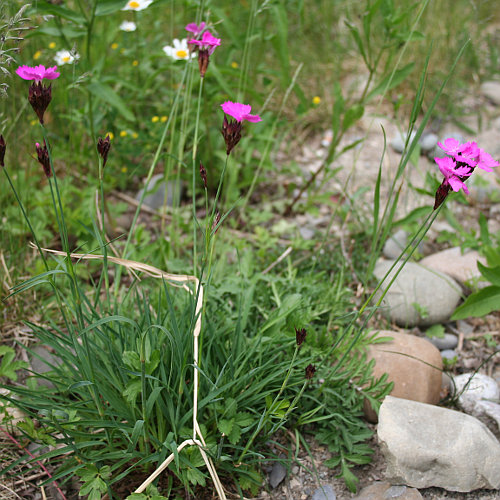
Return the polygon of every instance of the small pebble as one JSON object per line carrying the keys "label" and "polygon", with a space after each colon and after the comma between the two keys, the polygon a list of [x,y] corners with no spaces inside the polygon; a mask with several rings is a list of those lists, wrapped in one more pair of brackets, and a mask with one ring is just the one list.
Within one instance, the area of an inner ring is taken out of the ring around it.
{"label": "small pebble", "polygon": [[279,462],[274,462],[273,466],[269,475],[269,482],[270,486],[274,489],[283,481],[287,474],[287,470],[285,466]]}
{"label": "small pebble", "polygon": [[328,484],[327,484],[315,490],[315,492],[314,492],[311,500],[336,500],[336,495],[332,487]]}
{"label": "small pebble", "polygon": [[442,350],[441,353],[442,358],[451,361],[456,360],[458,359],[458,355],[456,351],[451,349],[444,349],[446,350]]}
{"label": "small pebble", "polygon": [[451,350],[458,346],[458,340],[457,336],[449,333],[445,333],[443,337],[438,337],[434,336],[427,339],[440,350]]}
{"label": "small pebble", "polygon": [[433,150],[436,146],[438,141],[438,137],[436,134],[432,133],[427,133],[423,135],[422,135],[419,141],[420,146],[423,153],[427,153]]}
{"label": "small pebble", "polygon": [[[394,151],[398,153],[402,153],[404,150],[407,134],[405,133],[399,133],[391,140],[390,144]],[[412,144],[411,143],[416,134],[415,130],[411,134],[410,139],[408,144]]]}

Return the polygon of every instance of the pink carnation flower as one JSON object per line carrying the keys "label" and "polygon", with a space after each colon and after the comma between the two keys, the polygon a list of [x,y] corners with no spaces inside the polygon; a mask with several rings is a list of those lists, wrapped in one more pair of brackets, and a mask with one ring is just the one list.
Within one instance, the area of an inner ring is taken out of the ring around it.
{"label": "pink carnation flower", "polygon": [[469,194],[469,190],[463,181],[458,177],[467,177],[470,173],[470,169],[466,166],[457,167],[455,162],[452,158],[448,157],[442,158],[437,157],[435,160],[438,165],[441,172],[444,176],[446,181],[451,187],[453,191],[457,192],[462,188],[466,194]]}
{"label": "pink carnation flower", "polygon": [[186,31],[193,33],[194,37],[197,37],[202,33],[206,26],[206,22],[201,22],[199,26],[195,23],[189,23],[185,28]]}
{"label": "pink carnation flower", "polygon": [[499,162],[494,160],[491,155],[484,151],[485,150],[480,149],[479,156],[479,161],[477,165],[477,167],[478,167],[486,171],[491,172],[493,167],[497,167],[500,165]]}
{"label": "pink carnation flower", "polygon": [[57,70],[57,66],[45,68],[46,66],[40,65],[33,67],[23,65],[16,70],[16,74],[22,78],[26,80],[31,80],[40,81],[44,79],[52,80],[58,78],[61,74],[55,70]]}
{"label": "pink carnation flower", "polygon": [[250,114],[251,106],[239,103],[235,103],[228,101],[221,104],[223,111],[235,119],[239,122],[241,122],[245,120],[254,123],[262,121],[260,115],[254,115]]}
{"label": "pink carnation flower", "polygon": [[202,36],[201,40],[192,39],[187,43],[197,46],[198,50],[204,50],[208,51],[208,55],[212,55],[216,47],[220,45],[222,39],[215,38],[209,31],[205,31]]}
{"label": "pink carnation flower", "polygon": [[453,138],[446,138],[443,145],[440,141],[437,144],[445,153],[450,155],[454,155],[458,153],[461,145],[459,141],[457,139]]}

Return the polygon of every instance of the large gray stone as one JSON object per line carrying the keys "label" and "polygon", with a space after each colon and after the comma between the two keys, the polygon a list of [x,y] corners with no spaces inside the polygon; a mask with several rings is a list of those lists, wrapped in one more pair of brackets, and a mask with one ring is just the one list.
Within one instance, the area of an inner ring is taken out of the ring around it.
{"label": "large gray stone", "polygon": [[469,251],[462,254],[460,247],[454,247],[435,253],[424,258],[418,263],[428,268],[444,273],[450,276],[460,283],[466,285],[478,279],[481,275],[476,264],[479,262],[486,266],[486,260],[480,256],[477,251]]}
{"label": "large gray stone", "polygon": [[[459,285],[450,277],[442,273],[434,271],[415,263],[407,262],[385,296],[381,304],[385,309],[386,315],[393,321],[402,326],[426,326],[446,322],[454,311],[461,298],[461,290]],[[381,280],[395,261],[389,260],[378,260],[373,273],[377,279]],[[387,287],[400,264],[398,264],[382,285],[383,291]],[[375,298],[379,299],[381,295],[380,289]]]}
{"label": "large gray stone", "polygon": [[423,498],[417,489],[408,487],[404,485],[392,485],[387,482],[378,481],[362,489],[357,496],[351,500],[420,500]]}
{"label": "large gray stone", "polygon": [[483,401],[487,401],[498,402],[500,395],[500,390],[496,381],[492,378],[486,375],[479,373],[464,373],[453,378],[456,393],[458,396],[458,404],[467,412],[477,416],[484,412],[480,404]]}
{"label": "large gray stone", "polygon": [[[176,183],[172,181],[164,182],[164,174],[157,174],[152,177],[148,186],[147,192],[145,197],[143,203],[152,209],[157,210],[161,208],[165,205],[169,206],[173,206],[174,202],[174,196],[176,196],[178,203],[181,193],[180,189],[177,188]],[[144,187],[136,194],[136,200],[139,201],[144,191]]]}
{"label": "large gray stone", "polygon": [[336,496],[335,492],[331,486],[332,485],[326,484],[316,489],[312,496],[311,500],[336,500]]}
{"label": "large gray stone", "polygon": [[500,489],[500,443],[484,424],[472,416],[451,410],[421,403],[387,396],[381,406],[379,414],[379,423],[377,431],[381,449],[387,461],[386,477],[392,484],[404,484],[418,488],[439,487],[452,491],[469,492],[479,488]]}

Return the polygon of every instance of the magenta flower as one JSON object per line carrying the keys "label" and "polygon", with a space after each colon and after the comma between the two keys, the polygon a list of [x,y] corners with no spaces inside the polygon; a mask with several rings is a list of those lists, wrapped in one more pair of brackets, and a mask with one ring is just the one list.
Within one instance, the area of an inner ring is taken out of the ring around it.
{"label": "magenta flower", "polygon": [[499,162],[494,160],[491,155],[490,155],[486,152],[482,150],[480,150],[479,157],[479,161],[477,165],[477,167],[478,167],[486,171],[491,172],[492,168],[500,166]]}
{"label": "magenta flower", "polygon": [[61,75],[56,71],[57,66],[46,68],[42,65],[33,67],[25,66],[20,66],[16,71],[17,75],[26,80],[34,80],[34,83],[30,84],[29,91],[28,100],[38,117],[41,124],[44,124],[44,114],[51,101],[51,85],[46,86],[41,83],[43,79],[53,80],[59,77]]}
{"label": "magenta flower", "polygon": [[250,115],[251,107],[252,106],[239,103],[234,103],[230,101],[227,101],[220,105],[225,113],[233,117],[236,121],[241,122],[245,120],[254,123],[262,121],[260,115]]}
{"label": "magenta flower", "polygon": [[208,51],[208,55],[212,55],[216,47],[220,46],[221,39],[215,38],[209,31],[205,31],[202,36],[201,40],[194,39],[188,40],[188,44],[196,45],[196,47],[199,51],[206,50]]}
{"label": "magenta flower", "polygon": [[[210,56],[212,55],[216,47],[220,45],[221,39],[215,38],[209,31],[205,31],[202,36],[201,40],[193,39],[189,40],[188,43],[195,46],[194,49],[198,51],[198,62],[200,74],[202,78],[205,76],[209,63]],[[201,23],[200,26],[201,27],[204,23]]]}
{"label": "magenta flower", "polygon": [[451,187],[452,191],[458,192],[461,188],[467,194],[469,194],[469,191],[466,185],[461,181],[460,177],[468,178],[470,170],[468,166],[457,167],[455,161],[449,157],[443,158],[434,158],[441,172],[444,176],[446,181]]}
{"label": "magenta flower", "polygon": [[16,70],[16,74],[25,80],[35,80],[37,83],[44,79],[52,80],[58,78],[61,74],[55,70],[57,70],[57,66],[45,68],[46,66],[40,65],[33,67],[23,65]]}
{"label": "magenta flower", "polygon": [[185,28],[186,31],[193,33],[193,36],[196,38],[202,33],[206,26],[206,22],[201,22],[199,26],[195,23],[189,23]]}
{"label": "magenta flower", "polygon": [[434,209],[438,208],[444,201],[451,190],[458,192],[461,188],[467,194],[469,193],[468,189],[464,182],[471,176],[477,166],[486,171],[492,171],[492,168],[499,166],[499,162],[495,161],[490,155],[478,147],[477,142],[467,142],[462,144],[457,140],[453,138],[447,138],[442,145],[439,141],[438,146],[446,152],[449,156],[442,158],[435,157],[435,160],[444,178],[436,193],[435,200]]}
{"label": "magenta flower", "polygon": [[252,106],[239,103],[234,103],[230,101],[227,101],[220,105],[224,112],[225,113],[235,119],[229,121],[225,115],[221,132],[225,140],[227,156],[229,155],[233,148],[237,145],[241,138],[242,122],[245,120],[254,123],[261,121],[261,117],[258,115],[250,115],[251,107]]}

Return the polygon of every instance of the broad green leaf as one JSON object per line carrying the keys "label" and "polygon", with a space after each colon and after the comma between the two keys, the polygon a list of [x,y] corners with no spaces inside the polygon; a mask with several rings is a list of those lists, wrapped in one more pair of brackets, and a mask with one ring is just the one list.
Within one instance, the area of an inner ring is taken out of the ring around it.
{"label": "broad green leaf", "polygon": [[455,320],[464,319],[470,317],[481,317],[491,312],[500,310],[500,286],[489,286],[470,295],[461,306],[456,309],[451,318],[451,320]]}
{"label": "broad green leaf", "polygon": [[87,85],[88,90],[94,95],[117,110],[126,120],[131,121],[135,120],[134,114],[130,110],[123,99],[110,87],[107,85],[94,81]]}
{"label": "broad green leaf", "polygon": [[205,486],[206,482],[205,477],[202,472],[195,468],[189,468],[187,472],[187,476],[189,481],[194,485],[198,484],[201,486]]}
{"label": "broad green leaf", "polygon": [[218,421],[218,428],[220,432],[227,436],[231,433],[235,421],[233,417],[232,419],[222,419]]}
{"label": "broad green leaf", "polygon": [[120,10],[127,4],[127,0],[99,0],[96,9],[96,13],[95,11],[96,16],[103,16],[111,14]]}
{"label": "broad green leaf", "polygon": [[128,402],[133,404],[135,401],[138,395],[141,391],[141,381],[140,379],[137,379],[130,381],[123,392],[123,396],[127,399]]}
{"label": "broad green leaf", "polygon": [[[479,262],[477,264],[479,270],[484,278],[486,278],[491,284],[496,286],[500,286],[500,265],[493,267],[487,267]],[[500,303],[499,306],[500,308]]]}
{"label": "broad green leaf", "polygon": [[234,424],[232,429],[229,435],[228,434],[228,438],[231,444],[235,445],[239,442],[241,435],[241,429],[238,425]]}
{"label": "broad green leaf", "polygon": [[344,116],[343,123],[343,130],[345,131],[353,125],[363,116],[364,112],[364,107],[360,105],[354,105],[347,110]]}

